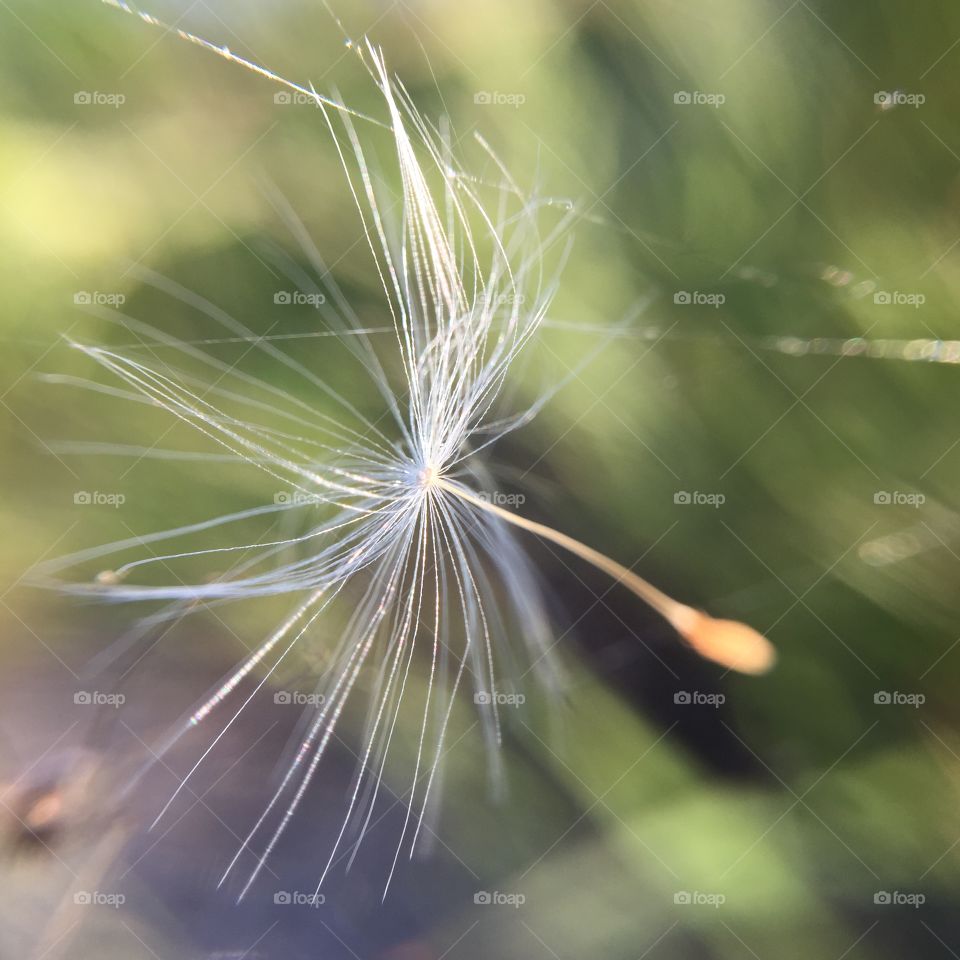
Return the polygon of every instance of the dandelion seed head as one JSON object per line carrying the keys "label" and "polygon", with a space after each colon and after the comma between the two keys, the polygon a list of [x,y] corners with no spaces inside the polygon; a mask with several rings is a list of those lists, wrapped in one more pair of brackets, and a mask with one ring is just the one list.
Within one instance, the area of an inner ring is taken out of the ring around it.
{"label": "dandelion seed head", "polygon": [[[569,216],[543,230],[540,202],[513,182],[486,143],[481,148],[503,177],[490,189],[461,171],[448,137],[421,116],[370,42],[354,45],[382,96],[386,117],[371,129],[392,140],[393,173],[370,168],[365,121],[330,98],[315,97],[360,221],[392,336],[374,341],[328,275],[292,209],[285,214],[327,287],[325,320],[333,325],[381,398],[385,417],[372,420],[294,355],[194,293],[140,268],[137,277],[165,291],[309,384],[338,408],[335,416],[134,318],[114,314],[151,352],[77,344],[78,349],[125,385],[129,398],[152,404],[201,434],[225,455],[292,490],[270,503],[86,551],[52,565],[59,586],[113,600],[158,601],[166,605],[134,628],[132,644],[158,626],[210,604],[285,595],[297,601],[289,616],[200,702],[157,755],[188,734],[211,730],[197,760],[159,813],[158,821],[243,712],[314,633],[332,604],[348,597],[351,613],[342,634],[330,640],[329,669],[319,681],[318,702],[283,777],[223,877],[244,862],[250,888],[297,810],[360,685],[372,688],[356,777],[337,840],[317,882],[321,882],[346,844],[353,856],[371,821],[394,736],[404,711],[420,718],[415,760],[404,802],[408,808],[393,866],[405,846],[412,855],[436,790],[451,716],[463,686],[482,691],[481,726],[492,750],[501,738],[496,693],[503,675],[515,683],[527,673],[551,687],[560,676],[536,570],[503,518],[470,506],[467,484],[486,476],[479,452],[530,418],[535,409],[504,415],[499,406],[510,368],[535,334],[551,304],[567,241]],[[295,511],[306,529],[274,540],[208,543],[252,520],[278,518]],[[79,583],[60,576],[74,565],[99,561],[101,572]],[[219,576],[179,575],[180,564],[216,560]],[[418,660],[426,665],[426,688],[408,682]],[[199,375],[181,370],[177,356],[201,366]],[[228,49],[200,44],[237,63]],[[155,571],[168,582],[146,582],[147,571]],[[387,182],[398,184],[395,198],[383,194]]]}
{"label": "dandelion seed head", "polygon": [[[662,594],[631,571],[567,535],[517,516],[478,495],[476,485],[490,479],[479,453],[536,416],[549,391],[524,408],[503,411],[503,393],[512,367],[545,321],[567,253],[575,205],[537,197],[520,188],[482,138],[476,140],[501,177],[489,202],[478,180],[462,172],[449,138],[421,115],[371,42],[353,44],[382,97],[386,118],[374,121],[310,90],[342,166],[389,322],[389,348],[371,339],[293,211],[277,200],[318,277],[329,287],[323,313],[382,400],[383,417],[370,418],[299,358],[202,297],[142,268],[131,271],[270,359],[336,407],[337,415],[116,310],[111,316],[151,348],[148,356],[127,349],[76,345],[123,384],[122,397],[160,408],[207,439],[223,457],[293,491],[235,512],[81,552],[47,566],[48,581],[64,589],[126,601],[160,601],[163,605],[118,641],[122,650],[149,637],[151,631],[209,604],[281,596],[293,598],[290,614],[194,709],[156,756],[185,735],[218,721],[198,758],[159,812],[158,822],[253,699],[266,691],[298,646],[312,642],[331,605],[349,599],[348,622],[329,643],[329,668],[318,681],[319,706],[310,714],[291,762],[224,873],[224,881],[242,861],[250,869],[241,896],[251,888],[304,799],[350,701],[364,684],[371,690],[357,768],[339,833],[318,878],[318,888],[347,849],[351,863],[372,822],[402,711],[419,718],[413,765],[402,799],[406,812],[387,886],[404,848],[412,857],[436,798],[450,721],[461,689],[473,685],[494,783],[501,777],[496,747],[502,739],[497,690],[530,678],[555,691],[561,675],[537,570],[518,538],[521,529],[552,541],[623,582],[661,612],[701,653],[749,672],[759,672],[766,641],[749,628],[725,621],[683,619],[695,612]],[[251,521],[281,519],[307,505],[311,510],[301,530],[270,540],[210,543]],[[366,137],[373,132],[390,137],[397,203],[389,205],[367,157]],[[186,39],[298,92],[304,89],[195,36],[178,31]],[[63,575],[72,568],[124,555],[128,559],[78,583]],[[179,577],[178,564],[216,561],[222,575]],[[409,683],[416,661],[425,664],[426,684]],[[147,569],[170,577],[164,584],[142,582]],[[176,358],[201,366],[201,374],[182,371]],[[542,210],[554,211],[554,222],[543,225]],[[158,348],[174,359],[159,361]]]}

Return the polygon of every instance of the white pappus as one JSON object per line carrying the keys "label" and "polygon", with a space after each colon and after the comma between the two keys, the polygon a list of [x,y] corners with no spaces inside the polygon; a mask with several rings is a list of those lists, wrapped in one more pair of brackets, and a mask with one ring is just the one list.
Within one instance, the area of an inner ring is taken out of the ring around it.
{"label": "white pappus", "polygon": [[[498,674],[513,655],[508,638],[522,638],[526,662],[544,684],[556,683],[553,638],[534,568],[520,541],[524,531],[548,540],[603,570],[651,604],[702,654],[744,673],[762,673],[774,660],[767,640],[745,625],[717,620],[670,599],[630,570],[578,541],[499,506],[481,493],[490,484],[477,453],[530,419],[545,401],[505,418],[498,410],[511,365],[541,326],[555,292],[573,213],[563,214],[544,236],[539,223],[544,201],[528,198],[489,151],[503,181],[491,210],[482,200],[476,182],[459,170],[450,143],[421,116],[372,43],[358,50],[382,96],[387,118],[377,122],[191,35],[180,35],[311,97],[322,113],[360,217],[393,332],[375,341],[330,277],[324,317],[365,370],[383,402],[384,416],[375,422],[294,356],[195,294],[142,274],[210,318],[337,404],[336,417],[199,349],[138,321],[124,321],[138,336],[210,368],[208,382],[118,348],[76,345],[125,384],[122,394],[154,404],[209,438],[222,454],[254,466],[296,494],[278,502],[86,551],[48,566],[47,575],[62,588],[119,600],[162,600],[169,605],[151,621],[179,615],[187,604],[289,594],[297,599],[290,615],[194,712],[173,739],[217,715],[218,730],[162,811],[162,815],[226,732],[337,597],[351,596],[352,613],[333,646],[319,704],[285,773],[227,869],[228,875],[246,850],[257,859],[240,895],[248,891],[306,793],[362,674],[372,676],[369,713],[355,777],[337,839],[319,874],[318,890],[352,828],[361,840],[375,807],[401,708],[414,711],[421,724],[391,876],[404,849],[413,854],[437,780],[449,721],[459,689],[472,682],[489,742],[499,741]],[[117,565],[90,583],[64,583],[63,571],[81,562],[206,533],[257,517],[304,509],[306,502],[312,519],[303,534],[278,540],[202,549],[178,549]],[[205,582],[136,585],[137,571],[199,557],[229,558],[242,557],[226,574]],[[392,140],[391,164],[400,185],[399,213],[383,202],[368,164],[363,135],[371,122]],[[304,249],[322,274],[323,261],[292,214]],[[409,684],[416,657],[425,661],[425,682]],[[545,252],[554,251],[554,267],[545,268]]]}

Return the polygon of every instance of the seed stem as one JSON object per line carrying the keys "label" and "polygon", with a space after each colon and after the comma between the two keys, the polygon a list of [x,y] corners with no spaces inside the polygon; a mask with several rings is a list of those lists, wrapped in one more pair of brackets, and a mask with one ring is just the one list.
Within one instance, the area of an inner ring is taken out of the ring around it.
{"label": "seed stem", "polygon": [[568,535],[548,526],[518,515],[479,497],[439,475],[432,484],[518,527],[554,543],[591,564],[625,586],[663,616],[698,653],[727,667],[748,674],[766,673],[775,663],[776,651],[766,637],[747,625],[736,621],[721,620],[674,600],[622,564]]}

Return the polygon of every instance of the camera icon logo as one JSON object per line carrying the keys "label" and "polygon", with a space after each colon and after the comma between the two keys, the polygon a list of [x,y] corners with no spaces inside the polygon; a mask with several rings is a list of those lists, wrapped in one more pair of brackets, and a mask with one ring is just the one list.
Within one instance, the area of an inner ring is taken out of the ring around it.
{"label": "camera icon logo", "polygon": [[77,105],[88,105],[92,103],[92,94],[87,91],[79,91],[74,93],[73,102]]}
{"label": "camera icon logo", "polygon": [[679,891],[674,893],[673,902],[679,905],[687,905],[692,902],[692,898],[690,892],[686,891]]}
{"label": "camera icon logo", "polygon": [[292,294],[288,291],[278,291],[274,293],[273,299],[274,305],[288,305],[292,303]]}
{"label": "camera icon logo", "polygon": [[676,291],[673,296],[673,303],[679,305],[689,305],[692,301],[691,293],[687,291]]}
{"label": "camera icon logo", "polygon": [[292,901],[291,894],[286,891],[278,891],[274,893],[273,900],[274,904],[281,905],[289,905]]}
{"label": "camera icon logo", "polygon": [[893,102],[893,96],[890,92],[884,91],[879,91],[875,93],[873,98],[874,104],[883,107],[891,106]]}
{"label": "camera icon logo", "polygon": [[673,96],[673,103],[678,104],[687,105],[692,103],[692,96],[690,92],[684,91],[676,91]]}
{"label": "camera icon logo", "polygon": [[492,101],[492,96],[490,92],[486,91],[479,91],[474,94],[474,103],[478,105],[489,105]]}
{"label": "camera icon logo", "polygon": [[74,695],[73,700],[74,704],[81,705],[88,705],[92,703],[92,696],[90,692],[86,691],[77,691]]}
{"label": "camera icon logo", "polygon": [[288,91],[279,91],[273,94],[273,102],[278,105],[290,104],[292,101],[292,94]]}
{"label": "camera icon logo", "polygon": [[480,905],[488,905],[493,901],[490,893],[486,891],[479,891],[474,894],[474,903]]}
{"label": "camera icon logo", "polygon": [[485,691],[481,691],[474,694],[474,703],[478,705],[488,705],[493,701],[490,693]]}
{"label": "camera icon logo", "polygon": [[883,705],[888,705],[892,703],[892,695],[886,691],[878,691],[874,693],[873,700],[874,704]]}
{"label": "camera icon logo", "polygon": [[286,505],[292,503],[293,499],[291,493],[284,491],[279,491],[274,494],[274,503],[278,505]]}
{"label": "camera icon logo", "polygon": [[886,891],[879,891],[874,893],[873,902],[878,905],[888,905],[893,901],[890,893]]}
{"label": "camera icon logo", "polygon": [[79,291],[75,293],[74,292],[73,301],[75,305],[90,305],[92,302],[92,295],[86,291]]}
{"label": "camera icon logo", "polygon": [[680,505],[691,504],[691,494],[686,491],[678,491],[674,493],[673,500],[674,503]]}
{"label": "camera icon logo", "polygon": [[874,493],[873,500],[874,504],[879,505],[888,505],[893,501],[890,493],[886,491],[878,491]]}
{"label": "camera icon logo", "polygon": [[292,694],[288,691],[276,691],[273,698],[275,704],[288,705],[292,702]]}
{"label": "camera icon logo", "polygon": [[675,691],[673,699],[673,703],[681,705],[688,705],[693,701],[690,693],[686,691]]}
{"label": "camera icon logo", "polygon": [[77,505],[89,505],[92,501],[92,496],[90,492],[86,491],[76,491],[73,496],[73,502]]}
{"label": "camera icon logo", "polygon": [[84,891],[78,891],[74,893],[73,902],[77,905],[89,905],[93,901],[90,892]]}

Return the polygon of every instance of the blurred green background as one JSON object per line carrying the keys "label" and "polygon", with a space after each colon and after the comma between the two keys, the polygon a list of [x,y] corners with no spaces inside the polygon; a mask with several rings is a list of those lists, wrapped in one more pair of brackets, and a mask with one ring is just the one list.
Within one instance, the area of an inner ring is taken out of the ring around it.
{"label": "blurred green background", "polygon": [[[767,630],[781,661],[759,680],[728,675],[679,648],[670,631],[628,594],[532,542],[530,548],[550,586],[570,689],[557,727],[533,689],[504,746],[511,796],[496,806],[485,794],[485,755],[470,703],[455,721],[464,737],[450,757],[438,830],[461,875],[455,896],[415,884],[403,894],[413,918],[377,955],[400,957],[943,957],[960,954],[958,372],[952,364],[903,359],[960,336],[960,9],[952,2],[353,2],[339,12],[354,37],[368,33],[428,117],[449,116],[466,164],[478,177],[497,175],[470,137],[479,130],[517,181],[581,212],[575,246],[547,327],[512,386],[517,404],[531,401],[598,342],[603,330],[631,315],[624,331],[529,426],[489,453],[500,478],[526,495],[525,514],[564,529],[635,569],[680,599]],[[36,591],[20,582],[40,559],[262,503],[271,492],[257,472],[190,461],[70,452],[75,441],[209,451],[158,411],[51,381],[49,375],[109,380],[64,339],[126,345],[136,338],[98,311],[96,300],[186,340],[218,336],[193,310],[143,281],[141,267],[195,290],[257,331],[308,332],[310,307],[275,304],[277,251],[308,264],[271,198],[280,193],[371,325],[388,322],[320,114],[310,105],[274,102],[278,87],[139,21],[96,3],[0,3],[2,707],[7,782],[89,724],[66,699],[30,693],[80,682],[84,663],[123,632],[134,613]],[[372,86],[320,4],[151,3],[147,9],[357,108],[381,115]],[[175,668],[144,687],[144,727],[157,735],[224,668],[284,615],[283,601],[199,613],[169,642]],[[70,928],[110,956],[213,956],[174,911],[87,916]],[[15,858],[5,879],[24,892],[4,905],[4,956],[34,950],[48,909],[75,880],[54,857],[41,867]],[[293,340],[296,358],[378,413],[327,341]],[[322,405],[279,366],[251,356],[247,371]],[[472,890],[523,894],[523,907],[474,905]],[[125,497],[122,508],[74,502],[77,491],[110,491]],[[838,355],[850,337],[880,341],[880,357]],[[722,693],[722,706],[682,702]]]}

